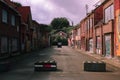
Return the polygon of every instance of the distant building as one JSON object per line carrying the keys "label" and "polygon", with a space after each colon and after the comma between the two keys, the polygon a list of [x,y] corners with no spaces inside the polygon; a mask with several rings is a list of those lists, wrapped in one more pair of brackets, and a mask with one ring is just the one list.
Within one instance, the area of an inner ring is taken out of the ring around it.
{"label": "distant building", "polygon": [[54,35],[62,37],[61,38],[61,39],[65,38],[66,39],[67,38],[67,34],[65,32],[61,31],[58,32]]}
{"label": "distant building", "polygon": [[34,50],[39,49],[41,43],[39,41],[41,38],[40,25],[37,21],[33,20],[33,43],[32,41],[33,45],[33,48]]}
{"label": "distant building", "polygon": [[39,48],[45,48],[49,46],[50,42],[50,37],[49,30],[49,26],[45,24],[40,24],[39,29],[38,27],[39,33],[38,38]]}

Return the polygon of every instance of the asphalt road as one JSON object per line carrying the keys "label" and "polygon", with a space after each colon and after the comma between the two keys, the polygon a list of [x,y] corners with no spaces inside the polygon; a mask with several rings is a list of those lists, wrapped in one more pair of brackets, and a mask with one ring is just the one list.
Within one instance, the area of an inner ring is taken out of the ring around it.
{"label": "asphalt road", "polygon": [[[2,73],[0,73],[0,80],[120,80],[120,69],[114,67],[110,65],[107,65],[107,72],[87,72],[83,70],[83,62],[87,60],[93,60],[98,61],[96,59],[84,54],[74,50],[69,47],[65,46],[64,46],[61,48],[54,47],[45,49],[41,51],[37,52],[27,55],[23,56],[19,59],[12,65],[12,69],[8,72]],[[50,60],[48,59],[52,59],[56,60],[58,68],[58,70],[56,71],[48,72],[50,71],[42,72],[34,72],[34,64],[36,61],[43,60]]]}

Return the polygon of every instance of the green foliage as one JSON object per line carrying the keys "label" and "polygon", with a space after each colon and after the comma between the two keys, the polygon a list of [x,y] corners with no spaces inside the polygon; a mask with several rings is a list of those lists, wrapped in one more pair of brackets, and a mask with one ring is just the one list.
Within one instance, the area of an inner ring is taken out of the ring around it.
{"label": "green foliage", "polygon": [[54,30],[55,29],[62,29],[64,27],[69,27],[69,22],[66,18],[62,17],[63,18],[54,18],[51,23],[51,24]]}
{"label": "green foliage", "polygon": [[64,38],[63,40],[62,38],[62,45],[68,45],[68,40]]}
{"label": "green foliage", "polygon": [[52,30],[52,26],[44,24],[40,24],[41,28],[40,29],[41,31],[45,31],[50,32]]}
{"label": "green foliage", "polygon": [[70,26],[68,19],[67,21],[67,18],[63,17],[61,18],[54,18],[51,23],[52,29],[51,33],[52,37],[52,43],[53,45],[57,45],[57,42],[62,42],[63,45],[67,45],[68,44],[67,37],[65,38],[61,38],[61,36],[59,35],[55,35],[59,32],[62,31],[68,34],[69,34],[69,33],[72,29],[74,27]]}
{"label": "green foliage", "polygon": [[62,42],[62,38],[59,36],[56,37],[57,41],[58,42]]}
{"label": "green foliage", "polygon": [[17,2],[13,2],[17,7],[21,7],[22,5],[21,4]]}
{"label": "green foliage", "polygon": [[67,34],[71,33],[70,32],[73,28],[74,27],[69,27],[65,29]]}
{"label": "green foliage", "polygon": [[53,38],[52,45],[57,45],[58,42],[61,42],[63,46],[64,45],[68,45],[68,43],[67,38],[61,38],[60,36],[56,36],[54,37]]}

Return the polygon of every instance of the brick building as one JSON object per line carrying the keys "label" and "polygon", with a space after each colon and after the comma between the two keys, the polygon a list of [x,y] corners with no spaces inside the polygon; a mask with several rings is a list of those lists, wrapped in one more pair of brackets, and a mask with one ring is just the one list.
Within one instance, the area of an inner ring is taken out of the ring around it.
{"label": "brick building", "polygon": [[11,56],[16,55],[21,53],[30,52],[39,48],[47,47],[49,44],[49,32],[46,27],[49,27],[46,25],[41,25],[37,22],[32,20],[32,16],[30,6],[22,6],[21,4],[14,2],[10,0],[0,0],[0,58],[2,58]]}
{"label": "brick building", "polygon": [[37,21],[33,20],[33,48],[34,50],[39,49],[40,45],[40,42],[39,41],[41,38],[40,25]]}
{"label": "brick building", "polygon": [[115,13],[115,21],[114,24],[115,22],[114,33],[114,37],[115,35],[114,42],[114,50],[115,56],[120,57],[120,0],[114,0],[114,2],[115,6],[114,4],[115,9],[114,7]]}
{"label": "brick building", "polygon": [[[91,53],[94,53],[102,55],[106,57],[111,57],[109,58],[116,56],[114,55],[119,55],[119,49],[118,49],[118,53],[115,52],[117,52],[115,48],[113,48],[117,46],[117,48],[119,47],[118,45],[114,46],[115,45],[114,43],[118,44],[118,42],[119,42],[117,38],[120,38],[118,37],[117,36],[117,31],[115,31],[119,28],[115,28],[115,25],[118,25],[118,17],[115,17],[114,13],[116,13],[116,15],[118,15],[119,8],[118,6],[119,4],[118,0],[104,0],[104,1],[102,0],[102,3],[98,6],[90,13],[88,13],[86,17],[84,19],[80,21],[80,45],[81,50],[88,51]],[[71,36],[77,36],[79,35],[74,35],[76,32]],[[77,29],[73,29],[77,31],[79,28],[75,28]],[[75,41],[77,41],[76,38]],[[116,22],[117,24],[114,23]],[[115,7],[115,11],[114,9]],[[118,11],[116,11],[117,9]]]}
{"label": "brick building", "polygon": [[38,36],[39,40],[38,38],[39,46],[39,48],[44,48],[49,46],[50,45],[50,41],[49,30],[49,26],[45,24],[40,24],[39,28],[39,32],[40,34]]}
{"label": "brick building", "polygon": [[20,19],[20,14],[13,8],[9,5],[3,0],[0,0],[0,57],[7,57],[11,55],[17,55],[19,52],[19,35]]}
{"label": "brick building", "polygon": [[16,8],[19,13],[20,13],[21,17],[21,21],[20,34],[21,44],[21,48],[22,52],[30,52],[32,49],[31,45],[32,47],[33,38],[31,37],[33,37],[32,33],[33,35],[33,31],[32,18],[30,6],[21,6]]}

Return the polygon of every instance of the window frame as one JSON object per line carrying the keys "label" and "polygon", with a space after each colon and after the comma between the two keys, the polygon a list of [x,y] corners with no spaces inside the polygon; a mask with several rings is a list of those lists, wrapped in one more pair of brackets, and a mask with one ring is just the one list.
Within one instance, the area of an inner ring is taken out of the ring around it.
{"label": "window frame", "polygon": [[108,23],[110,20],[114,19],[114,4],[109,5],[107,8],[104,9],[104,23]]}
{"label": "window frame", "polygon": [[4,23],[8,23],[8,14],[7,10],[3,9],[2,10],[2,22]]}
{"label": "window frame", "polygon": [[[0,44],[1,49],[0,52],[3,54],[8,52],[8,37],[4,36],[1,36],[0,38],[0,42],[1,46]],[[3,40],[2,41],[2,39],[3,39]],[[6,42],[3,42],[4,41]]]}
{"label": "window frame", "polygon": [[11,15],[11,25],[14,26],[16,25],[16,19],[15,15]]}

